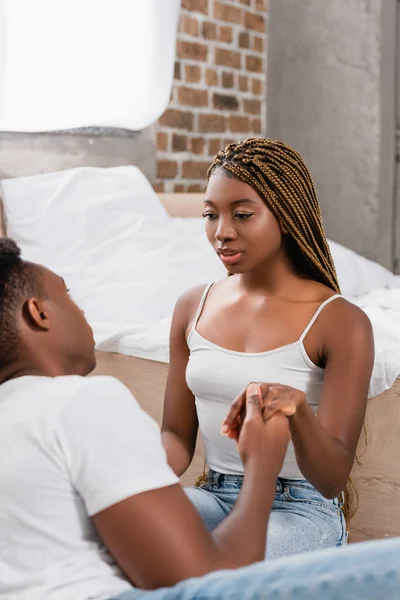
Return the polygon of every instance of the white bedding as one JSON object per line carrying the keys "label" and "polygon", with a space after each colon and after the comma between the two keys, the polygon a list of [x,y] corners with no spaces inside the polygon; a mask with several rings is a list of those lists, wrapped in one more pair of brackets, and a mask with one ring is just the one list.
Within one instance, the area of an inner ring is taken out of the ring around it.
{"label": "white bedding", "polygon": [[[167,362],[169,327],[174,304],[180,293],[189,287],[226,276],[225,270],[207,243],[201,219],[171,219],[142,173],[136,167],[120,167],[111,169],[80,168],[62,172],[2,181],[1,189],[8,234],[18,242],[26,258],[44,264],[64,277],[76,300],[83,309],[94,330],[98,349]],[[365,310],[373,323],[376,343],[376,360],[369,395],[376,395],[389,388],[400,374],[400,279],[382,267],[335,243],[330,242],[343,294]]]}

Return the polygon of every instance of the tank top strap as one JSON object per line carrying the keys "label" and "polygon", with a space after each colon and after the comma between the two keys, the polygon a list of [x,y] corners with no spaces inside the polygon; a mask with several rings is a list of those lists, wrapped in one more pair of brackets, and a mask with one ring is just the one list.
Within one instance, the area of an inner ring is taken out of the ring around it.
{"label": "tank top strap", "polygon": [[308,324],[304,330],[300,338],[300,342],[303,342],[307,334],[322,311],[329,303],[338,298],[342,298],[343,297],[339,294],[335,294],[329,298],[320,305],[316,311]]}
{"label": "tank top strap", "polygon": [[208,293],[211,287],[214,283],[214,281],[207,285],[202,295],[196,314],[195,319],[192,326],[190,334],[193,330],[195,330],[196,327],[204,306]]}

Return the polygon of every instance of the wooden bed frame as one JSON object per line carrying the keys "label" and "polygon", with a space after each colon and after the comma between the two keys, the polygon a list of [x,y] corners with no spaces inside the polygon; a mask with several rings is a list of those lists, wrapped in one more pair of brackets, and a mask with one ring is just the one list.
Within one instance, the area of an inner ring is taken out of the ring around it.
{"label": "wooden bed frame", "polygon": [[[351,542],[387,537],[400,536],[400,378],[391,389],[379,396],[368,401],[366,421],[366,436],[362,435],[357,453],[358,459],[353,468],[352,478],[359,496],[359,508],[350,525]],[[93,374],[102,374],[113,375],[126,384],[146,411],[160,424],[162,413],[162,405],[168,365],[163,363],[118,354],[97,352],[97,366]],[[160,198],[171,216],[192,217],[201,216],[203,194],[160,194]],[[200,440],[191,466],[182,478],[182,484],[191,485],[202,471],[204,463],[202,444]],[[5,234],[5,228],[0,215],[0,233]]]}

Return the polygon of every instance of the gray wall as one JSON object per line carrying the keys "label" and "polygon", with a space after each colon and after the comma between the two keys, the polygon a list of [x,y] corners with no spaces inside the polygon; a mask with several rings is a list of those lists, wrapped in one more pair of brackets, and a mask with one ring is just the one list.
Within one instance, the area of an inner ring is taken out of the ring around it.
{"label": "gray wall", "polygon": [[280,139],[294,146],[305,158],[314,179],[322,209],[326,232],[329,237],[390,268],[394,266],[394,236],[395,82],[395,22],[396,0],[270,0],[269,9],[267,127],[268,136]]}
{"label": "gray wall", "polygon": [[154,127],[150,127],[140,132],[134,132],[125,130],[87,129],[63,132],[30,134],[18,133],[0,133],[0,179],[12,177],[36,174],[82,166],[109,167],[123,165],[137,165],[151,182],[155,181],[156,158],[155,138]]}

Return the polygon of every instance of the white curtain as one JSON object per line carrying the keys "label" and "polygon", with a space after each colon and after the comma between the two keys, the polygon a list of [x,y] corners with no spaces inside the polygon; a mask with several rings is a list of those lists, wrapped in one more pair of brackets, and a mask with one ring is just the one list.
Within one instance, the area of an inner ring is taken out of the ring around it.
{"label": "white curtain", "polygon": [[168,105],[173,78],[176,37],[180,0],[0,0],[0,131],[39,132],[88,126],[115,127],[140,130],[157,120]]}

